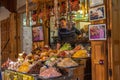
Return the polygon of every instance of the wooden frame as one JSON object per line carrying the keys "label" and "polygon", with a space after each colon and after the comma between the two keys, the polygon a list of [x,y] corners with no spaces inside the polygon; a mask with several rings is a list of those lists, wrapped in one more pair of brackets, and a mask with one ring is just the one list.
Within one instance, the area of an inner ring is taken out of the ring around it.
{"label": "wooden frame", "polygon": [[89,11],[89,21],[94,21],[106,19],[106,17],[105,6],[103,5],[104,6],[100,6],[93,8],[92,7]]}
{"label": "wooden frame", "polygon": [[89,4],[90,7],[93,7],[104,4],[104,0],[88,0],[90,1]]}
{"label": "wooden frame", "polygon": [[96,25],[89,25],[89,40],[106,40],[106,24],[98,24]]}
{"label": "wooden frame", "polygon": [[32,27],[32,36],[33,42],[37,42],[45,40],[44,39],[44,33],[43,26],[42,25],[38,25],[40,26]]}

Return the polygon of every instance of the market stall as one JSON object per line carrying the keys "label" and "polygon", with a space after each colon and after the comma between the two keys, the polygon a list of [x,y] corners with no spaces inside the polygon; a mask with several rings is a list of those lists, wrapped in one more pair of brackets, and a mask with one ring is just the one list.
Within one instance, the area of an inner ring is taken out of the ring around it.
{"label": "market stall", "polygon": [[[62,78],[62,80],[68,78],[69,80],[75,78],[73,79],[88,80],[109,80],[107,79],[114,80],[118,80],[120,79],[119,72],[120,69],[118,68],[120,64],[117,62],[120,62],[119,56],[119,35],[116,34],[119,32],[119,12],[120,14],[119,7],[119,0],[63,0],[30,0],[31,1],[30,3],[26,0],[26,5],[22,6],[18,10],[18,12],[15,6],[16,4],[16,0],[12,0],[13,4],[7,0],[1,0],[0,3],[7,8],[12,12],[16,11],[15,12],[10,14],[9,18],[0,22],[1,24],[1,35],[5,35],[1,37],[1,42],[2,48],[1,52],[2,60],[1,58],[2,67],[3,78],[6,80],[13,80],[13,76],[14,80],[19,79],[19,77],[26,80],[31,79],[42,79],[44,78],[40,76],[46,76],[47,74],[42,73],[41,69],[42,71],[44,68],[46,72],[51,72],[48,70],[53,70],[53,72],[57,72],[58,76],[59,74],[59,78],[57,77],[52,78],[52,80],[55,79],[59,80],[58,79]],[[83,47],[79,50],[74,52],[74,48],[72,48],[66,47],[66,43],[64,48],[62,48],[58,50],[56,50],[56,46],[58,38],[58,29],[60,24],[58,19],[62,17],[65,17],[67,21],[69,28],[71,25],[71,23],[78,29],[81,31],[81,36],[78,37],[78,40],[74,41],[76,42],[75,46],[79,45]],[[64,65],[68,66],[66,62],[66,57],[70,62],[71,60],[78,64],[77,66],[71,66],[67,67],[59,66],[61,64],[63,65],[63,61],[61,60],[65,60],[66,65],[65,63]],[[48,45],[50,49],[51,47],[50,53],[47,49],[49,48],[44,48],[45,45]],[[28,7],[34,4],[34,9],[28,9]],[[29,52],[25,54],[23,58],[22,56],[24,52]],[[59,58],[58,62],[54,62],[54,60],[58,59]],[[26,25],[26,16],[27,14],[27,24],[29,25]],[[24,51],[23,53],[18,55],[20,52]],[[29,23],[29,16],[30,18],[30,26]],[[54,56],[54,59],[49,59]],[[18,0],[20,1],[18,3],[22,2],[22,0]],[[5,4],[10,3],[9,6]],[[87,51],[87,56],[83,53],[86,53]],[[23,3],[25,3],[25,0],[23,0]],[[20,9],[24,9],[24,10],[21,11]],[[25,12],[25,7],[26,9],[26,14]],[[73,73],[68,73],[71,71]],[[58,64],[60,60],[60,64]],[[67,75],[63,74],[66,73]],[[42,37],[37,37],[40,36]],[[12,73],[12,78],[11,76]]]}
{"label": "market stall", "polygon": [[[86,60],[90,58],[90,57],[87,50],[82,46],[80,45],[77,46],[73,49],[72,50],[70,44],[67,44],[67,43],[63,45],[60,50],[52,50],[50,47],[46,46],[42,48],[38,48],[32,51],[32,54],[25,55],[27,54],[23,53],[20,53],[17,61],[15,62],[10,60],[10,59],[7,61],[2,65],[3,75],[3,80],[47,80],[62,80],[77,79],[81,79],[80,76],[81,74],[79,73],[83,71],[80,70],[81,65],[83,67],[87,66],[86,65]],[[76,73],[77,71],[77,75]]]}
{"label": "market stall", "polygon": [[[26,13],[28,22],[26,23],[27,27],[25,27],[24,26],[23,31],[27,33],[25,34],[24,35],[28,36],[28,38],[23,41],[27,42],[25,44],[28,49],[27,49],[29,53],[22,53],[18,54],[18,57],[15,62],[9,59],[2,65],[4,79],[2,80],[10,79],[15,80],[19,80],[19,76],[20,77],[24,80],[28,80],[45,79],[49,79],[51,80],[51,78],[56,80],[63,79],[61,80],[79,79],[84,80],[84,78],[86,75],[91,75],[91,72],[87,73],[87,72],[85,73],[84,69],[87,67],[86,64],[87,61],[91,62],[91,45],[89,40],[88,39],[88,24],[90,24],[90,22],[86,22],[83,24],[80,23],[81,19],[83,21],[88,21],[88,15],[87,17],[88,11],[87,12],[88,7],[87,5],[88,5],[87,1],[83,2],[80,3],[81,7],[86,8],[83,15],[82,13],[80,17],[78,14],[81,11],[77,11],[79,10],[79,0],[71,1],[73,0],[67,0],[69,1],[63,0],[55,0],[54,3],[48,0],[35,2],[37,5],[37,9],[32,11],[31,12],[31,22],[32,24],[30,28],[29,25],[29,19],[28,15],[29,15],[28,5],[28,1],[26,0]],[[66,17],[66,18],[68,24],[69,29],[70,27],[71,29],[72,25],[76,25],[76,29],[77,28],[82,31],[81,36],[77,37],[77,39],[78,40],[74,41],[75,45],[75,47],[71,47],[71,44],[65,42],[61,47],[59,50],[57,50],[55,45],[58,43],[56,43],[57,41],[58,35],[56,35],[60,24],[58,21],[60,17]],[[31,54],[27,43],[30,43],[27,41],[31,41],[29,38],[29,36],[32,36],[33,48],[31,52]],[[32,35],[31,35],[30,34],[31,33],[28,29],[28,27],[32,30]],[[56,42],[53,41],[52,40],[53,37],[55,41],[56,39]],[[73,21],[75,21],[75,24],[73,24],[72,20]],[[79,17],[74,17],[77,15]],[[50,37],[50,41],[49,39],[48,37]],[[47,44],[47,46],[44,45]],[[92,64],[88,65],[91,66],[91,65]],[[90,71],[90,70],[91,69],[87,70]],[[81,26],[83,27],[78,27]],[[55,31],[55,36],[54,34]]]}

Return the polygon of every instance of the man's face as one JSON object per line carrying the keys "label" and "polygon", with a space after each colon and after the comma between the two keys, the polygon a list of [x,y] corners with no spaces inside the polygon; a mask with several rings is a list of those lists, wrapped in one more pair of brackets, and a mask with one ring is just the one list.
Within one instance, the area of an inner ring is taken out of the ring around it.
{"label": "man's face", "polygon": [[60,22],[61,28],[66,28],[66,21],[65,20],[61,20]]}

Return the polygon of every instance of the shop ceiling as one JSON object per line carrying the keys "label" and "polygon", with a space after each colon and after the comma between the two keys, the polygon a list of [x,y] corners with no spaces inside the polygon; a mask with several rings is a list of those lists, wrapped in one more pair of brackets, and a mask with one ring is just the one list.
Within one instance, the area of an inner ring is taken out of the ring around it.
{"label": "shop ceiling", "polygon": [[[0,7],[3,6],[9,10],[11,12],[17,12],[17,0],[0,0]],[[52,5],[54,0],[31,0],[34,1],[38,1],[42,4],[43,3],[47,3],[52,2]],[[66,0],[57,0],[60,2],[64,1]]]}
{"label": "shop ceiling", "polygon": [[[17,12],[17,0],[0,0],[0,7],[3,6],[9,10],[11,12]],[[40,1],[41,5],[43,3],[47,3],[52,2],[52,5],[54,0],[35,0],[36,1]],[[60,2],[64,1],[66,0],[57,0]],[[33,0],[31,0],[33,1],[35,1]]]}
{"label": "shop ceiling", "polygon": [[9,10],[11,12],[16,12],[17,8],[17,0],[0,0],[0,7],[3,6]]}

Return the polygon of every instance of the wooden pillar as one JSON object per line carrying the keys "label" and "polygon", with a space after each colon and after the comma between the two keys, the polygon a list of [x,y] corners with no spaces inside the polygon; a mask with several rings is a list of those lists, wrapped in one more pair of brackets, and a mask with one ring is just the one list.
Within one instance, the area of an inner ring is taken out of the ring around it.
{"label": "wooden pillar", "polygon": [[[107,10],[106,8],[107,12],[107,27],[109,31],[112,31],[112,9],[111,11],[112,7],[112,4],[113,6],[112,1],[113,0],[106,0],[106,4]],[[108,51],[108,74],[110,69],[112,71],[113,70],[112,59],[113,58],[112,51],[112,39],[109,35],[107,43]],[[109,75],[108,75],[108,80],[116,80],[112,78],[114,77]],[[113,54],[114,54],[114,53],[113,52]]]}
{"label": "wooden pillar", "polygon": [[55,27],[59,28],[58,27],[58,0],[54,0],[54,6],[55,18]]}
{"label": "wooden pillar", "polygon": [[22,52],[22,35],[21,37],[22,33],[21,22],[20,14],[18,12],[17,14],[17,18],[16,16],[17,20],[17,30],[16,28],[17,32],[16,30],[17,34],[17,43],[18,49],[17,47],[17,52],[20,53]]}
{"label": "wooden pillar", "polygon": [[1,20],[0,22],[0,71],[1,69]]}
{"label": "wooden pillar", "polygon": [[43,21],[44,33],[44,39],[45,45],[49,45],[49,43],[48,39],[49,41],[48,36],[49,36],[48,33],[48,28],[46,27],[47,15],[46,17],[47,13],[46,15],[47,11],[46,8],[47,10],[46,4],[46,0],[44,0],[44,14]]}
{"label": "wooden pillar", "polygon": [[16,30],[17,26],[15,25],[17,24],[16,19],[16,14],[15,13],[11,13],[10,16],[10,42],[11,46],[10,44],[11,50],[10,59],[15,60],[16,60],[17,52],[17,45],[16,40],[17,36],[16,32],[17,34]]}
{"label": "wooden pillar", "polygon": [[112,74],[113,75],[109,76],[109,80],[120,80],[120,32],[119,34],[120,30],[120,0],[108,0],[110,1],[109,6],[110,4],[110,11],[109,12],[111,16],[110,17],[110,21],[111,35],[111,47],[110,45],[109,50],[111,50],[110,58],[111,56],[110,60],[111,64],[110,62],[111,66],[112,67],[108,70],[110,71],[111,69]]}
{"label": "wooden pillar", "polygon": [[29,16],[29,7],[28,3],[29,5],[29,0],[26,0],[26,26],[29,27],[30,27],[30,23]]}

